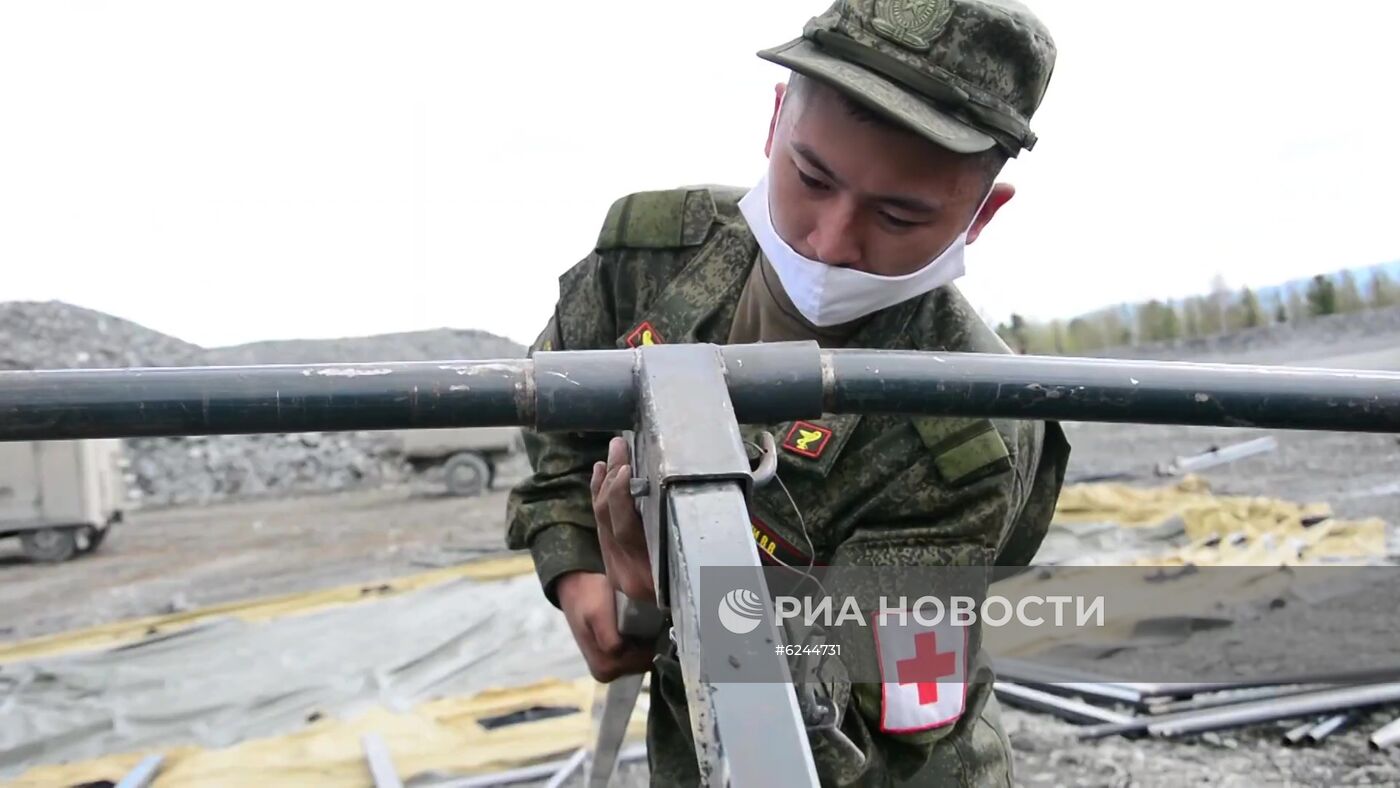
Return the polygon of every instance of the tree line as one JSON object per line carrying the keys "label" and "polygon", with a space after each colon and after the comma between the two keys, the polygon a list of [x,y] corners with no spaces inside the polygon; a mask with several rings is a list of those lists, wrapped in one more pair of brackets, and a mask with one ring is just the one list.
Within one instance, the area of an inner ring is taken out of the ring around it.
{"label": "tree line", "polygon": [[1017,313],[997,326],[997,332],[1017,352],[1045,355],[1083,353],[1100,349],[1182,339],[1193,339],[1334,314],[1400,305],[1400,287],[1384,269],[1376,268],[1363,288],[1352,271],[1316,275],[1309,281],[1276,287],[1263,299],[1248,287],[1232,292],[1217,275],[1209,294],[1176,300],[1157,300],[1106,308],[1068,320],[1030,321]]}

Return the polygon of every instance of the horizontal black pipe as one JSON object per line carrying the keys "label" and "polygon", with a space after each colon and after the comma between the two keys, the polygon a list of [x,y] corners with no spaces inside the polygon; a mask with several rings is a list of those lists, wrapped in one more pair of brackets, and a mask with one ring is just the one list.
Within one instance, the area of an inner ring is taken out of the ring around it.
{"label": "horizontal black pipe", "polygon": [[466,426],[507,426],[533,421],[530,363],[526,360],[483,362],[439,362],[31,371],[0,372],[0,441],[366,430]]}
{"label": "horizontal black pipe", "polygon": [[982,354],[947,354],[910,351],[835,351],[824,353],[830,370],[826,409],[832,412],[870,412],[1056,420],[1393,433],[1400,432],[1400,373],[1384,372]]}
{"label": "horizontal black pipe", "polygon": [[[636,356],[644,350],[561,351],[511,360],[0,372],[0,441],[520,425],[547,430],[622,430],[634,425]],[[732,346],[721,349],[731,398],[740,421],[766,423],[836,413],[893,413],[1400,433],[1400,374],[1393,373],[994,355],[851,350],[820,351],[813,342],[768,347]]]}

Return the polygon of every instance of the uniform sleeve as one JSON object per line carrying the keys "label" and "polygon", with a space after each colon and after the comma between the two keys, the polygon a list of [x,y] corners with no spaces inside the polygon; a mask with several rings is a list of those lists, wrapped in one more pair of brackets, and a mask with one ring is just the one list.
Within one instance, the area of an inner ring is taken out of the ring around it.
{"label": "uniform sleeve", "polygon": [[[1068,451],[1058,427],[1049,425],[1038,451],[1020,451],[1009,469],[954,487],[938,482],[935,462],[921,461],[884,489],[890,500],[862,521],[832,555],[831,567],[839,573],[842,567],[966,567],[974,575],[991,577],[993,565],[1032,557],[1050,522]],[[838,747],[819,744],[813,748],[820,768],[832,784],[880,784],[891,777],[905,780],[929,766],[936,743],[962,729],[972,732],[990,694],[992,674],[976,627],[970,628],[964,643],[963,697],[954,712],[930,707],[891,708],[890,699],[899,699],[898,684],[886,685],[869,679],[880,664],[880,648],[890,649],[891,638],[882,645],[871,615],[870,626],[843,630],[836,636],[843,656],[823,668],[823,681],[831,698],[844,708],[839,727],[848,744]],[[833,594],[858,593],[866,598],[911,595],[911,589],[899,580],[899,572],[880,572],[880,579],[864,580],[874,573],[852,571],[857,586]],[[957,759],[981,757],[967,751],[969,738],[957,744]],[[1010,528],[1010,537],[999,552],[1000,535]],[[950,650],[939,631],[938,650]],[[855,665],[860,665],[859,681],[851,680]]]}
{"label": "uniform sleeve", "polygon": [[[512,550],[529,549],[546,597],[558,607],[555,583],[563,575],[572,571],[605,572],[591,506],[589,483],[593,463],[605,459],[610,435],[601,433],[541,433],[526,429],[523,435],[532,474],[510,492],[507,510],[507,544]],[[595,252],[560,277],[560,294],[552,317],[529,351],[531,356],[539,351],[611,349],[615,340],[615,324],[610,282],[601,255]]]}

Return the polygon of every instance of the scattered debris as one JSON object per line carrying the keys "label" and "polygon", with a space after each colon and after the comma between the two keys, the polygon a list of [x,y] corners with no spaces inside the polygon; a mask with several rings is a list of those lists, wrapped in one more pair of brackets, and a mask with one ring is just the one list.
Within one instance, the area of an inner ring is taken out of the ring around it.
{"label": "scattered debris", "polygon": [[1173,462],[1158,466],[1156,470],[1158,476],[1182,476],[1277,450],[1278,446],[1276,439],[1271,436],[1256,439],[1224,447],[1216,447],[1204,453],[1189,457],[1177,457]]}
{"label": "scattered debris", "polygon": [[1288,730],[1283,737],[1283,743],[1286,745],[1297,745],[1302,743],[1306,740],[1307,736],[1320,722],[1316,719],[1310,719]]}
{"label": "scattered debris", "polygon": [[147,788],[152,784],[164,761],[164,756],[156,754],[145,758],[133,769],[123,777],[121,781],[117,783],[115,788]]}
{"label": "scattered debris", "polygon": [[498,716],[481,718],[477,721],[480,726],[488,730],[524,722],[563,716],[578,713],[580,708],[571,706],[534,706],[529,708]]}
{"label": "scattered debris", "polygon": [[1078,723],[1100,723],[1123,724],[1131,721],[1131,716],[1043,691],[1004,681],[999,681],[994,684],[994,691],[998,699],[1012,706],[1050,713],[1068,721]]}
{"label": "scattered debris", "polygon": [[[998,698],[1008,705],[1047,713],[1082,726],[1078,737],[1086,740],[1146,734],[1162,739],[1194,734],[1210,735],[1222,730],[1270,722],[1302,720],[1283,735],[1284,744],[1321,743],[1330,736],[1362,722],[1362,711],[1400,703],[1400,682],[1381,682],[1353,685],[1248,687],[1223,694],[1207,684],[1172,692],[1152,685],[1140,685],[1139,703],[1123,689],[1132,685],[1090,682],[1046,683],[1035,689],[999,679],[994,686]],[[1017,661],[1008,669],[998,662],[998,674],[1052,675],[1061,669]],[[1378,749],[1400,741],[1400,719],[1373,733],[1370,745]],[[1185,702],[1158,704],[1150,702],[1155,697],[1189,697]],[[1141,710],[1135,714],[1115,707],[1135,705]]]}
{"label": "scattered debris", "polygon": [[1400,718],[1398,718],[1375,732],[1369,739],[1369,743],[1372,748],[1377,750],[1389,747],[1400,741]]}
{"label": "scattered debris", "polygon": [[378,733],[370,732],[362,735],[361,742],[365,757],[375,788],[403,788],[403,784],[399,777],[384,739]]}
{"label": "scattered debris", "polygon": [[1306,737],[1307,741],[1314,744],[1319,743],[1331,735],[1345,729],[1359,720],[1360,716],[1357,711],[1348,711],[1324,719],[1307,732]]}
{"label": "scattered debris", "polygon": [[[421,788],[492,788],[536,781],[547,778],[551,778],[567,767],[573,759],[577,757],[577,751],[571,758],[556,760],[514,770],[465,778],[436,781],[419,780],[414,783]],[[618,760],[619,764],[633,763],[646,760],[647,756],[645,745],[638,743],[625,748],[619,753]]]}
{"label": "scattered debris", "polygon": [[583,765],[588,753],[588,747],[581,747],[568,759],[552,777],[544,788],[561,788],[569,779]]}

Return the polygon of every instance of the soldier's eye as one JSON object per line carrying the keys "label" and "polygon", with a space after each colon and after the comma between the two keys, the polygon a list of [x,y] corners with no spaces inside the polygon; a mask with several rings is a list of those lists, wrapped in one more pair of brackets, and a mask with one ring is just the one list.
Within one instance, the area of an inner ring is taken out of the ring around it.
{"label": "soldier's eye", "polygon": [[807,174],[800,169],[796,169],[799,178],[803,184],[809,188],[816,190],[825,190],[828,188],[825,183]]}
{"label": "soldier's eye", "polygon": [[914,227],[923,224],[923,222],[911,221],[898,218],[887,213],[881,212],[881,216],[887,224],[898,229],[902,229]]}

